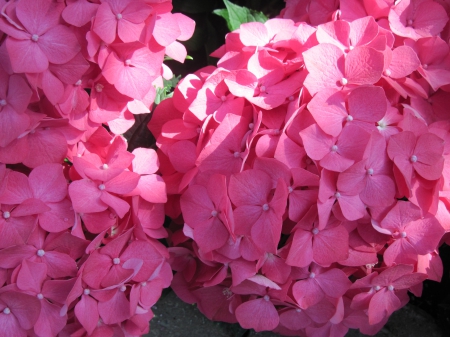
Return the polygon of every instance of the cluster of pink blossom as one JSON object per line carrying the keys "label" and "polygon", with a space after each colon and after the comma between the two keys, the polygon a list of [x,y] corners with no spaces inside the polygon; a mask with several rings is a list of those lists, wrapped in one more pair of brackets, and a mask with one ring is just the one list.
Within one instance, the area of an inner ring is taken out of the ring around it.
{"label": "cluster of pink blossom", "polygon": [[157,240],[168,236],[163,226],[166,191],[165,183],[157,174],[159,163],[156,151],[139,147],[131,153],[127,151],[127,142],[121,135],[134,124],[133,114],[149,113],[155,97],[155,88],[162,87],[162,79],[172,77],[172,71],[162,64],[165,55],[183,62],[187,51],[177,40],[185,40],[192,35],[195,22],[180,14],[172,14],[171,0],[66,0],[0,0],[0,325],[4,335],[45,337],[64,336],[139,336],[148,332],[152,306],[172,280],[168,250]]}
{"label": "cluster of pink blossom", "polygon": [[445,241],[450,241],[450,198],[450,100],[449,3],[430,0],[307,0],[290,0],[281,17],[262,23],[247,23],[226,36],[226,44],[212,54],[220,58],[217,67],[206,67],[184,78],[175,90],[173,98],[163,101],[156,109],[149,126],[157,141],[162,176],[167,186],[168,200],[165,211],[172,219],[170,240],[171,266],[177,272],[171,285],[184,302],[195,303],[209,319],[232,322],[260,331],[269,329],[288,336],[344,336],[349,328],[357,328],[368,335],[379,331],[392,313],[408,302],[408,291],[420,296],[424,279],[440,281],[443,266],[436,249]]}

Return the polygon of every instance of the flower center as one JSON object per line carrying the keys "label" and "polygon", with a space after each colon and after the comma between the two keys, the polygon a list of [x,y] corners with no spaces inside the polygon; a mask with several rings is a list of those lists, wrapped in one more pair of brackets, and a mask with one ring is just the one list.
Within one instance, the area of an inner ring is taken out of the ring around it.
{"label": "flower center", "polygon": [[331,152],[337,152],[338,148],[338,146],[337,145],[333,145],[331,148]]}
{"label": "flower center", "polygon": [[7,306],[5,309],[4,307],[3,313],[7,315],[11,313],[11,311]]}
{"label": "flower center", "polygon": [[268,211],[269,209],[269,205],[267,204],[263,204],[262,208],[264,211]]}
{"label": "flower center", "polygon": [[427,69],[428,67],[428,65],[426,64],[424,64],[422,65],[423,69]]}
{"label": "flower center", "polygon": [[37,294],[37,298],[40,300],[42,300],[44,297],[42,293],[38,293],[40,294]]}
{"label": "flower center", "polygon": [[350,122],[353,121],[353,117],[350,115],[348,115],[346,119],[348,121],[346,122]]}
{"label": "flower center", "polygon": [[341,84],[344,86],[348,84],[348,80],[346,78],[342,78],[341,80]]}
{"label": "flower center", "polygon": [[266,90],[266,88],[263,84],[260,88],[261,93],[262,92],[265,92]]}
{"label": "flower center", "polygon": [[334,195],[336,199],[339,199],[341,196],[340,192],[336,192]]}
{"label": "flower center", "polygon": [[386,69],[384,72],[385,76],[390,77],[392,73],[390,69]]}
{"label": "flower center", "polygon": [[400,233],[400,235],[402,238],[406,238],[407,237],[407,233],[403,231],[403,232]]}
{"label": "flower center", "polygon": [[288,193],[292,193],[294,191],[293,187],[289,186],[288,189]]}
{"label": "flower center", "polygon": [[11,215],[10,212],[6,211],[4,212],[3,213],[3,218],[6,219],[10,218]]}
{"label": "flower center", "polygon": [[411,19],[410,19],[407,21],[407,25],[410,26],[414,25],[413,24],[413,20]]}
{"label": "flower center", "polygon": [[104,189],[105,191],[105,187],[106,188],[104,184],[100,184],[99,186],[98,184],[98,189],[103,191]]}
{"label": "flower center", "polygon": [[126,290],[126,286],[124,285],[122,285],[119,290],[122,292],[124,292]]}
{"label": "flower center", "polygon": [[367,170],[367,174],[371,176],[373,175],[374,171],[372,168],[370,168]]}
{"label": "flower center", "polygon": [[235,158],[239,158],[240,157],[240,153],[236,151],[237,152],[233,152],[235,153],[233,154]]}
{"label": "flower center", "polygon": [[125,60],[124,64],[125,62],[125,65],[129,66],[131,64],[131,60],[130,59],[126,59],[128,60]]}
{"label": "flower center", "polygon": [[417,162],[418,159],[416,155],[412,155],[410,159],[411,162],[413,163]]}
{"label": "flower center", "polygon": [[83,294],[87,296],[88,295],[90,294],[90,289],[86,288],[85,290],[84,288]]}
{"label": "flower center", "polygon": [[108,164],[104,163],[106,164],[103,164],[101,168],[104,170],[107,170],[109,168]]}
{"label": "flower center", "polygon": [[300,313],[302,310],[298,308],[296,310],[297,313]]}
{"label": "flower center", "polygon": [[114,258],[113,260],[113,264],[116,265],[120,264],[120,258]]}
{"label": "flower center", "polygon": [[33,34],[31,37],[31,40],[35,42],[37,42],[39,40],[39,36],[37,34]]}
{"label": "flower center", "polygon": [[75,83],[75,86],[80,86],[82,84],[82,80],[81,79],[79,80]]}
{"label": "flower center", "polygon": [[6,106],[7,103],[5,99],[1,99],[3,100],[0,100],[0,106]]}
{"label": "flower center", "polygon": [[223,102],[225,102],[227,98],[226,96],[221,96],[222,103]]}
{"label": "flower center", "polygon": [[254,124],[252,123],[249,124],[249,129],[252,130],[254,128]]}
{"label": "flower center", "polygon": [[215,210],[214,209],[211,213],[211,216],[216,217],[218,214],[219,213]]}
{"label": "flower center", "polygon": [[141,282],[141,286],[145,287],[147,284],[147,282],[143,281],[145,282]]}
{"label": "flower center", "polygon": [[37,252],[37,254],[40,258],[41,257],[45,255],[45,251],[43,249],[39,249]]}
{"label": "flower center", "polygon": [[95,90],[98,92],[102,92],[102,91],[104,87],[102,84],[99,83],[95,85]]}
{"label": "flower center", "polygon": [[315,279],[316,274],[313,272],[311,272],[309,276],[309,278],[313,279],[314,277]]}
{"label": "flower center", "polygon": [[394,286],[393,285],[389,285],[388,288],[389,291],[393,291],[394,290]]}
{"label": "flower center", "polygon": [[123,18],[122,14],[120,13],[119,12],[116,16],[117,20],[119,20]]}
{"label": "flower center", "polygon": [[312,228],[312,232],[315,236],[316,235],[319,233],[319,229],[318,228],[314,228],[313,230]]}
{"label": "flower center", "polygon": [[382,288],[378,285],[373,288],[377,291],[378,291]]}
{"label": "flower center", "polygon": [[269,301],[270,299],[271,298],[267,295],[265,295],[264,298],[265,301]]}

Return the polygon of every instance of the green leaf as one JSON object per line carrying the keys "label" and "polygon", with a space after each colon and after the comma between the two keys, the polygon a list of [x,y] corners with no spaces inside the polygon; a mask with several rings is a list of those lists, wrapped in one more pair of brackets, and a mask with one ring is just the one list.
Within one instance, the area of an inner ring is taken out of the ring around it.
{"label": "green leaf", "polygon": [[268,19],[264,14],[255,10],[251,10],[247,8],[236,5],[227,0],[223,0],[226,7],[226,9],[218,9],[213,11],[213,13],[224,18],[230,31],[233,31],[239,28],[242,23],[253,22],[266,22]]}
{"label": "green leaf", "polygon": [[170,80],[167,80],[163,79],[163,83],[164,87],[162,88],[157,88],[156,91],[156,95],[154,103],[157,105],[162,101],[168,98],[172,97],[173,93],[172,89],[176,86],[179,81],[181,77],[181,75],[177,76],[173,76]]}
{"label": "green leaf", "polygon": [[224,8],[222,9],[217,9],[213,11],[213,13],[224,18],[228,24],[229,21],[228,10]]}

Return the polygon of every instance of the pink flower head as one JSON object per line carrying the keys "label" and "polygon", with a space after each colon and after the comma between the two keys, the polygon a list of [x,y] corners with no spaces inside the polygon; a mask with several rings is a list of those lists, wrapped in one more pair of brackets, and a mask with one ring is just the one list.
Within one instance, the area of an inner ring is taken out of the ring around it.
{"label": "pink flower head", "polygon": [[15,6],[15,14],[13,18],[8,18],[11,25],[2,20],[0,26],[9,36],[6,41],[6,45],[11,61],[12,68],[15,72],[38,73],[45,71],[48,67],[49,63],[62,64],[67,62],[71,59],[80,51],[80,47],[75,36],[68,27],[59,24],[60,13],[62,8],[59,4],[54,3],[50,0],[26,0],[17,2],[17,6],[11,2],[10,6]]}

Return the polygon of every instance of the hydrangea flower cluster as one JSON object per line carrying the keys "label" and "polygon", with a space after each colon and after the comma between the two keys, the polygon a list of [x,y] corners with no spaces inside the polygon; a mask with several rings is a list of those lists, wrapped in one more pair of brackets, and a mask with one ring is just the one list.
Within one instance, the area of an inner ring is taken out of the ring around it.
{"label": "hydrangea flower cluster", "polygon": [[64,1],[42,0],[0,1],[0,325],[5,335],[46,337],[63,336],[139,336],[148,332],[152,306],[172,280],[168,250],[157,240],[168,236],[164,227],[164,204],[167,198],[165,183],[156,173],[160,163],[153,149],[137,148],[131,154],[127,149],[127,142],[121,135],[134,124],[133,114],[149,113],[154,100],[156,88],[163,86],[163,78],[172,78],[171,70],[162,64],[165,55],[183,62],[187,52],[180,42],[189,38],[194,31],[195,22],[180,14],[172,14],[171,0],[70,0]]}
{"label": "hydrangea flower cluster", "polygon": [[450,238],[450,116],[447,105],[450,99],[449,5],[443,1],[421,0],[383,1],[289,0],[280,17],[263,23],[247,23],[226,36],[226,44],[212,54],[219,59],[217,67],[207,67],[185,77],[176,88],[172,99],[165,100],[156,109],[148,126],[157,139],[160,170],[167,186],[168,200],[165,211],[172,219],[170,241],[171,264],[176,273],[171,286],[182,300],[195,304],[210,319],[231,322],[259,331],[270,330],[289,336],[344,336],[350,327],[374,335],[387,321],[390,315],[408,302],[408,291],[420,296],[424,279],[439,281],[442,275],[442,264],[436,249]]}

